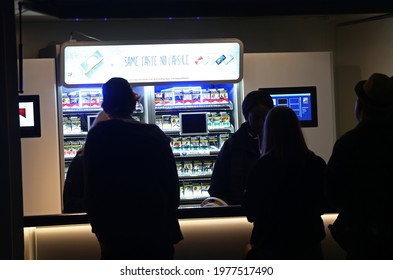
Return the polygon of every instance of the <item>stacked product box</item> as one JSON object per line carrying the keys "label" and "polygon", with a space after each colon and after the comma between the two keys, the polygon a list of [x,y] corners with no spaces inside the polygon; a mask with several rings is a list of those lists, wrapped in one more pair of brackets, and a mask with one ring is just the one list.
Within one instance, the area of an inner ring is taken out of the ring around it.
{"label": "stacked product box", "polygon": [[193,176],[202,175],[207,175],[205,176],[211,175],[214,167],[214,162],[215,161],[206,159],[207,160],[177,160],[176,163],[178,174],[181,177]]}
{"label": "stacked product box", "polygon": [[180,198],[183,199],[190,199],[205,198],[209,196],[208,190],[210,186],[211,185],[207,182],[206,182],[185,181],[180,185]]}
{"label": "stacked product box", "polygon": [[67,93],[62,93],[62,107],[65,109],[89,108],[100,108],[102,103],[103,98],[101,90],[97,89],[83,89],[75,91],[74,91]]}
{"label": "stacked product box", "polygon": [[208,128],[211,129],[216,129],[229,128],[231,127],[231,123],[230,116],[227,112],[210,112],[212,113],[208,113]]}
{"label": "stacked product box", "polygon": [[213,104],[222,104],[229,103],[229,98],[227,90],[222,88],[216,89],[215,88],[203,89],[199,86],[193,87],[176,87],[165,89],[155,93],[155,105],[159,107],[162,106],[169,106],[176,105],[180,106],[184,105]]}
{"label": "stacked product box", "polygon": [[[173,152],[192,151],[218,151],[220,143],[217,135],[202,135],[200,136],[182,136],[184,137],[176,136],[170,137],[170,142]],[[224,137],[221,141],[225,141]]]}
{"label": "stacked product box", "polygon": [[64,158],[66,158],[70,159],[76,156],[78,150],[84,145],[85,141],[83,140],[69,140],[64,142]]}

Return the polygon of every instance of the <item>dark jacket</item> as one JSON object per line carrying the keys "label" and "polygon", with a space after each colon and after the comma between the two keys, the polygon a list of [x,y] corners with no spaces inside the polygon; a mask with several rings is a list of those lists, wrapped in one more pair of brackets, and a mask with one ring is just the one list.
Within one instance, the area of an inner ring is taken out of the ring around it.
{"label": "dark jacket", "polygon": [[298,245],[317,244],[325,237],[324,225],[321,216],[324,212],[325,199],[323,192],[323,187],[326,164],[324,160],[318,156],[309,156],[306,160],[293,162],[278,160],[268,154],[259,159],[251,173],[248,181],[243,205],[247,218],[254,225],[252,234],[251,243],[257,247],[277,247]]}
{"label": "dark jacket", "polygon": [[179,183],[175,161],[168,138],[156,125],[136,123],[132,121],[116,120],[108,120],[97,125],[90,130],[86,139],[84,155],[85,163],[87,196],[86,205],[93,232],[102,240],[106,239],[131,240],[136,243],[153,245],[158,244],[175,244],[183,238],[180,229],[176,212],[180,202]]}
{"label": "dark jacket", "polygon": [[84,183],[83,160],[83,150],[79,150],[76,156],[72,160],[69,166],[66,177],[64,185],[63,197],[64,213],[76,213],[85,212],[86,208],[84,202]]}
{"label": "dark jacket", "polygon": [[331,157],[328,162],[326,191],[330,202],[337,212],[345,212],[345,216],[349,216],[348,221],[352,230],[352,248],[348,252],[350,258],[363,258],[368,259],[389,258],[393,257],[393,203],[393,124],[389,122],[373,121],[361,121],[355,128],[345,134],[335,143]]}
{"label": "dark jacket", "polygon": [[257,160],[260,157],[259,140],[257,136],[252,135],[248,122],[244,122],[241,126],[224,144],[219,153],[215,163],[210,185],[209,192],[210,196],[221,198],[229,204],[241,204],[244,193],[247,176]]}

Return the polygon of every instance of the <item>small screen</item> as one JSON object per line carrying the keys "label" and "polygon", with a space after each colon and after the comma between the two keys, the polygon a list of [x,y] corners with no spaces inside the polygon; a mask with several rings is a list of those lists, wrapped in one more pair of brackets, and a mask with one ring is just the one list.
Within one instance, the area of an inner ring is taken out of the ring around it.
{"label": "small screen", "polygon": [[88,115],[87,118],[88,130],[90,130],[90,129],[94,123],[95,119],[96,119],[97,115]]}
{"label": "small screen", "polygon": [[33,102],[20,102],[19,105],[19,113],[20,127],[34,127],[35,120],[34,119],[34,106]]}
{"label": "small screen", "polygon": [[19,120],[21,132],[21,137],[41,137],[40,111],[39,100],[39,95],[31,95],[29,96],[19,96]]}
{"label": "small screen", "polygon": [[201,135],[208,134],[207,112],[193,112],[191,113],[181,113],[179,114],[180,122],[180,134],[183,135]]}
{"label": "small screen", "polygon": [[298,87],[276,88],[259,88],[262,90],[270,94],[271,98],[272,96],[274,106],[286,106],[291,108],[295,112],[298,117],[302,127],[318,127],[317,109],[316,92],[316,87],[312,86],[310,87]]}

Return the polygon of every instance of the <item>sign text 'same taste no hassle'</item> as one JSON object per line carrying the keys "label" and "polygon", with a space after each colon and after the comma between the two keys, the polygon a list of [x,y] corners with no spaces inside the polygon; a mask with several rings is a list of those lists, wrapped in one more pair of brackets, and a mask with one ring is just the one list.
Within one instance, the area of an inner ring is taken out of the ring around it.
{"label": "sign text 'same taste no hassle'", "polygon": [[183,43],[181,42],[160,44],[160,43],[139,44],[93,43],[67,43],[62,46],[61,57],[61,81],[63,86],[94,85],[102,84],[113,77],[122,77],[126,79],[132,84],[147,84],[167,82],[187,82],[191,81],[210,82],[239,82],[242,78],[243,47],[241,42],[236,39],[230,40],[222,40],[197,41]]}

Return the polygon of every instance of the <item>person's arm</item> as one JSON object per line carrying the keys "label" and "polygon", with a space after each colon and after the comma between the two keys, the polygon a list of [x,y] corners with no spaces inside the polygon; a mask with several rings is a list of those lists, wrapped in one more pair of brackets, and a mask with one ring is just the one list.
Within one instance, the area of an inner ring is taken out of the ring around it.
{"label": "person's arm", "polygon": [[97,210],[94,203],[95,199],[94,192],[92,192],[92,189],[95,185],[98,179],[96,175],[99,169],[96,168],[96,166],[103,162],[102,161],[100,151],[102,150],[97,143],[101,136],[96,133],[97,126],[91,129],[88,133],[86,139],[84,147],[84,154],[82,159],[84,172],[85,195],[85,199],[86,211],[89,215],[94,215]]}
{"label": "person's arm", "polygon": [[327,212],[328,208],[327,198],[324,192],[324,188],[326,179],[326,163],[320,156],[315,156],[309,164],[308,170],[306,171],[305,176],[308,176],[311,183],[308,190],[306,195],[309,205],[310,205],[309,209],[311,215],[322,215]]}
{"label": "person's arm", "polygon": [[85,212],[86,210],[84,202],[84,180],[83,161],[81,156],[78,153],[73,159],[68,169],[64,185],[63,199],[64,207],[64,213],[76,213]]}
{"label": "person's arm", "polygon": [[211,179],[211,184],[208,191],[210,196],[220,198],[226,201],[228,196],[229,188],[229,175],[231,171],[230,169],[231,161],[231,152],[230,141],[227,140],[222,147],[216,159]]}
{"label": "person's arm", "polygon": [[332,153],[327,165],[326,178],[325,192],[329,206],[333,207],[335,210],[340,211],[348,199],[349,195],[349,190],[351,183],[350,179],[351,167],[348,154],[351,149],[345,143],[345,141],[339,140],[335,143]]}
{"label": "person's arm", "polygon": [[162,168],[160,171],[160,185],[162,189],[162,192],[167,201],[168,229],[169,229],[170,239],[173,244],[177,243],[183,239],[183,237],[178,220],[177,215],[177,210],[180,205],[180,193],[179,180],[176,166],[176,162],[170,145],[169,139],[157,126],[157,134],[158,138],[161,138],[160,144],[157,147],[158,157],[161,161],[160,165]]}
{"label": "person's arm", "polygon": [[[261,202],[264,198],[261,195],[262,189],[262,185],[261,178],[264,178],[263,172],[264,172],[263,164],[260,159],[250,172],[246,183],[242,207],[249,222],[254,222],[260,214],[261,210]],[[264,184],[267,182],[263,182]]]}
{"label": "person's arm", "polygon": [[161,169],[161,183],[163,191],[167,198],[169,207],[172,209],[177,209],[180,204],[180,192],[179,181],[175,159],[170,144],[168,137],[157,127],[155,132],[160,140],[156,150],[158,154],[157,158],[161,161],[159,165]]}

